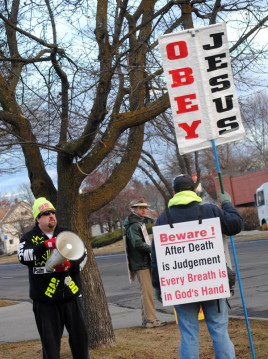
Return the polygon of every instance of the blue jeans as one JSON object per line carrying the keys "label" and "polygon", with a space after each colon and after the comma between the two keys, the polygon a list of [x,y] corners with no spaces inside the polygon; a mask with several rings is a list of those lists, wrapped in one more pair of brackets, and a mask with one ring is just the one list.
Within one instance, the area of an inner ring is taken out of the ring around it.
{"label": "blue jeans", "polygon": [[177,314],[178,323],[181,334],[181,341],[179,349],[179,353],[180,359],[199,359],[199,326],[198,315],[201,304],[202,306],[206,323],[213,342],[213,346],[216,359],[235,359],[235,352],[234,347],[229,337],[228,330],[228,308],[226,299],[219,299],[220,313],[218,310],[217,300],[207,301],[200,303],[193,303],[178,305],[174,306]]}

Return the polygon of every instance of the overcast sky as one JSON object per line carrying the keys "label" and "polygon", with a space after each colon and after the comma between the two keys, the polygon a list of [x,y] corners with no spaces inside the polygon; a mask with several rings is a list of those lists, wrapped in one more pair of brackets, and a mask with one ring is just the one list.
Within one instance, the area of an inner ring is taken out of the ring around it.
{"label": "overcast sky", "polygon": [[0,193],[1,197],[7,195],[14,194],[18,193],[19,189],[19,186],[24,183],[30,184],[28,177],[26,169],[25,170],[25,171],[19,173],[13,174],[2,174],[0,178]]}
{"label": "overcast sky", "polygon": [[[26,171],[26,167],[25,170],[14,174],[1,174],[0,177],[0,197],[7,196],[18,197],[19,195],[19,188],[22,184],[26,183],[26,184],[30,185],[30,183],[27,170]],[[50,170],[48,172],[54,182],[55,186],[57,181],[57,177],[56,170]]]}
{"label": "overcast sky", "polygon": [[[25,167],[25,170],[14,174],[0,174],[0,197],[11,194],[15,195],[19,193],[19,188],[21,184],[25,183],[30,184],[28,177],[28,173]],[[268,30],[267,28],[260,31],[257,38],[260,45],[263,46],[263,45],[267,46]],[[231,41],[237,38],[237,34],[233,33],[232,29],[228,29],[228,40]],[[48,172],[56,183],[56,179],[57,181],[56,169]],[[268,59],[263,65],[267,76],[262,75],[262,79],[267,78],[268,68]],[[267,89],[267,82],[262,80],[262,84],[266,84],[265,85]]]}

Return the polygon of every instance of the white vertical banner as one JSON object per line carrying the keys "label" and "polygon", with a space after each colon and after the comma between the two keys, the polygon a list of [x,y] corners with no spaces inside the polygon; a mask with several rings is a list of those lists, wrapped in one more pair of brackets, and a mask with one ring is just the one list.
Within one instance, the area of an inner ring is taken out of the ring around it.
{"label": "white vertical banner", "polygon": [[196,28],[160,36],[159,41],[160,49],[169,96],[178,144],[181,154],[187,153],[211,147],[211,140],[215,140],[216,145],[243,139],[245,138],[245,132],[243,127],[237,98],[233,78],[225,23]]}
{"label": "white vertical banner", "polygon": [[195,302],[199,302],[216,299],[230,297],[230,291],[220,223],[219,217],[216,218],[204,219],[200,225],[197,221],[193,221],[181,223],[174,223],[172,228],[168,225],[157,226],[153,227],[153,232],[158,268],[159,278],[161,289],[163,306],[174,305]]}

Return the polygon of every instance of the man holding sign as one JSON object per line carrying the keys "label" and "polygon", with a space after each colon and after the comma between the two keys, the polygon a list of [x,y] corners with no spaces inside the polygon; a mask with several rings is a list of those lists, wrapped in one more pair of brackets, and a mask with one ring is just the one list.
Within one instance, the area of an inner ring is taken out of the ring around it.
{"label": "man holding sign", "polygon": [[151,274],[151,266],[150,268],[151,260],[150,256],[151,248],[151,243],[143,220],[146,215],[148,206],[144,198],[140,198],[132,201],[130,204],[131,209],[131,213],[124,221],[126,239],[125,243],[130,282],[131,282],[137,277],[140,285],[141,305],[142,327],[146,329],[164,326],[168,322],[162,322],[156,318],[156,311],[154,303],[154,298]]}
{"label": "man holding sign", "polygon": [[195,183],[190,175],[181,175],[174,178],[173,187],[175,194],[168,204],[169,209],[160,215],[153,230],[154,236],[152,244],[152,280],[157,299],[162,301],[164,305],[174,305],[177,315],[179,328],[181,333],[181,341],[179,353],[181,359],[194,359],[199,358],[199,329],[198,314],[201,304],[212,341],[216,359],[235,359],[234,347],[228,335],[228,308],[226,298],[230,295],[226,265],[222,242],[222,234],[233,235],[241,231],[243,223],[241,216],[231,203],[229,194],[219,194],[219,200],[222,206],[222,210],[213,204],[207,204],[201,205],[202,200],[194,191]]}

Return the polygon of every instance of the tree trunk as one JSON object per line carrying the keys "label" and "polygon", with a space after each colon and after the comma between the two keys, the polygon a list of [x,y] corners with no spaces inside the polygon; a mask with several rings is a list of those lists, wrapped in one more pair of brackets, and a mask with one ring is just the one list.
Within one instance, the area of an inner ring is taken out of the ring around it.
{"label": "tree trunk", "polygon": [[111,346],[115,345],[115,338],[110,314],[106,297],[101,278],[91,245],[87,237],[87,226],[86,217],[80,209],[77,220],[78,228],[79,228],[78,233],[84,241],[88,254],[88,260],[82,272],[82,279],[83,297],[86,321],[89,337],[89,347],[92,348]]}
{"label": "tree trunk", "polygon": [[[59,184],[57,206],[57,217],[60,225],[68,227],[76,232],[83,241],[87,250],[88,256],[87,262],[81,273],[83,298],[85,313],[85,318],[87,326],[89,338],[89,347],[92,348],[102,347],[115,345],[115,338],[107,301],[99,271],[95,259],[93,251],[88,239],[87,224],[87,210],[81,204],[79,197],[79,184],[74,173],[74,168],[69,158],[59,154],[58,162]],[[72,186],[68,185],[72,182]]]}
{"label": "tree trunk", "polygon": [[85,310],[85,314],[89,337],[89,347],[92,348],[111,346],[115,345],[115,338],[111,318],[105,293],[100,275],[90,243],[86,241],[86,245],[88,253],[88,258],[87,263],[82,272],[82,278],[83,298]]}

